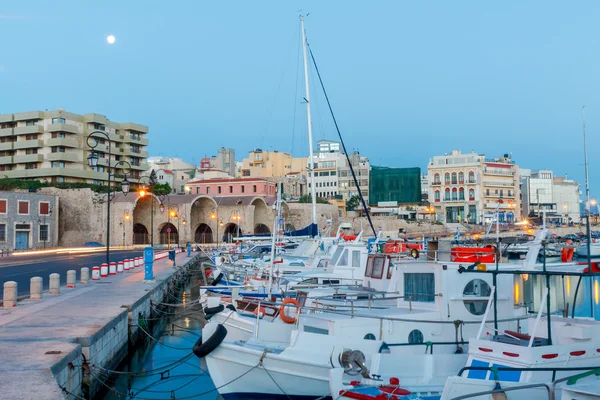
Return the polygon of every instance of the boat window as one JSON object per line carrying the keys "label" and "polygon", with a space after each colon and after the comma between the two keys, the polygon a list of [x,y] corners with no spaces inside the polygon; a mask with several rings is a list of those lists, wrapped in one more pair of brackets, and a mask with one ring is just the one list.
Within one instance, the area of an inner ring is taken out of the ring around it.
{"label": "boat window", "polygon": [[299,291],[297,291],[296,295],[296,299],[298,302],[300,307],[304,307],[306,302],[307,296],[307,292]]}
{"label": "boat window", "polygon": [[314,333],[319,334],[328,335],[329,333],[328,329],[324,329],[310,326],[304,325],[304,332]]}
{"label": "boat window", "polygon": [[340,282],[339,280],[335,279],[324,279],[323,282],[324,285],[328,285],[339,284]]}
{"label": "boat window", "polygon": [[391,279],[392,275],[393,264],[390,261],[389,267],[388,265],[387,279]]}
{"label": "boat window", "polygon": [[491,293],[491,288],[488,283],[481,279],[474,279],[468,282],[463,291],[463,297],[471,297],[468,299],[464,299],[463,301],[467,311],[474,315],[483,315],[486,309],[489,297]]}
{"label": "boat window", "polygon": [[340,255],[344,249],[342,247],[338,247],[332,257],[331,260],[332,265],[336,265],[337,263],[337,261]]}
{"label": "boat window", "polygon": [[435,302],[435,279],[433,273],[404,273],[404,297],[405,302],[410,300],[420,302]]}
{"label": "boat window", "polygon": [[373,265],[373,269],[372,276],[374,278],[381,279],[383,275],[385,257],[375,257]]}
{"label": "boat window", "polygon": [[338,262],[335,263],[335,265],[339,266],[348,265],[348,251],[349,250],[345,249],[342,254],[339,258]]}
{"label": "boat window", "polygon": [[359,268],[360,266],[360,251],[353,251],[352,254],[352,267],[355,268]]}
{"label": "boat window", "polygon": [[421,331],[419,330],[415,330],[411,331],[408,337],[408,342],[412,344],[418,344],[423,343],[423,335]]}
{"label": "boat window", "polygon": [[301,284],[318,284],[318,278],[310,278],[301,281]]}
{"label": "boat window", "polygon": [[328,260],[324,259],[321,259],[318,264],[317,268],[326,268],[328,264]]}
{"label": "boat window", "polygon": [[365,338],[363,339],[368,340],[376,340],[376,338],[374,334],[370,333],[369,333],[363,337]]}
{"label": "boat window", "polygon": [[374,259],[374,257],[368,257],[367,263],[367,267],[365,271],[365,277],[370,277],[372,274]]}

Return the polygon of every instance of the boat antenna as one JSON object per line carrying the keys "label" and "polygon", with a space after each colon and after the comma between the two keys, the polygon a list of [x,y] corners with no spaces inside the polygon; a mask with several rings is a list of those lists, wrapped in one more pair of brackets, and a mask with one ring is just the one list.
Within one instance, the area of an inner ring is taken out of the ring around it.
{"label": "boat antenna", "polygon": [[314,55],[307,42],[305,46],[308,46],[309,52],[322,89],[331,115],[337,132],[348,164],[355,184],[362,204],[364,210],[373,233],[374,237],[377,237],[377,233],[372,222],[370,214],[361,191],[360,186],[357,180],[352,163],[350,159],[344,142],[336,119],[329,99],[326,91],[318,68],[315,60]]}
{"label": "boat antenna", "polygon": [[313,236],[314,228],[317,224],[316,201],[316,189],[314,173],[314,154],[313,149],[312,126],[310,101],[309,78],[308,72],[307,43],[306,34],[304,24],[304,18],[301,14],[299,17],[301,23],[301,27],[303,50],[303,54],[305,85],[305,95],[304,99],[306,103],[308,132],[309,156],[308,160],[309,162],[308,171],[310,175],[311,198],[312,202],[312,221],[313,227],[311,230],[311,236]]}
{"label": "boat antenna", "polygon": [[[587,153],[586,132],[585,109],[585,104],[582,108],[582,120],[583,134],[584,154],[585,176],[586,204],[585,203],[586,214],[587,256],[588,271],[592,277],[591,253],[591,230],[590,223],[591,207],[589,187],[589,179],[588,166]],[[593,293],[593,278],[591,277],[590,280],[590,307],[591,317],[594,318],[594,301],[592,293]]]}

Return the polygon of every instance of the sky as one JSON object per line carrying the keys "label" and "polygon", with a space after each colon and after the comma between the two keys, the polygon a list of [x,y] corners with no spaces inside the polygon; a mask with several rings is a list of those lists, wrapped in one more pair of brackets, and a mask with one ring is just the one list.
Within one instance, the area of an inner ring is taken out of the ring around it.
{"label": "sky", "polygon": [[[600,193],[599,147],[600,113],[600,1],[528,1],[496,2],[466,1],[281,1],[202,1],[198,0],[160,1],[0,0],[0,114],[63,107],[72,113],[100,113],[117,122],[135,122],[149,126],[150,155],[176,156],[197,164],[203,156],[215,155],[220,146],[235,148],[238,161],[255,147],[307,156],[308,147],[300,33],[298,15],[306,13],[306,32],[348,151],[358,150],[375,165],[426,168],[429,158],[459,149],[492,157],[510,153],[520,168],[547,169],[584,183],[582,108],[585,104],[591,193]],[[336,138],[337,134],[312,66],[309,74],[314,141]],[[110,33],[117,38],[112,46],[105,40]]]}

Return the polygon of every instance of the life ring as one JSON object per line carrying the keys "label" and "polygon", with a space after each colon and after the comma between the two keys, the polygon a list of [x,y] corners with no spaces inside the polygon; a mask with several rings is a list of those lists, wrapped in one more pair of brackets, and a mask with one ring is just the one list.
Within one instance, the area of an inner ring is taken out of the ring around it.
{"label": "life ring", "polygon": [[280,318],[281,316],[282,321],[288,324],[293,324],[297,321],[297,317],[288,317],[285,313],[285,309],[287,305],[294,305],[296,308],[298,312],[300,308],[299,302],[294,299],[290,298],[286,298],[282,303],[279,310]]}
{"label": "life ring", "polygon": [[200,337],[193,347],[193,353],[199,358],[203,358],[210,353],[220,345],[225,338],[227,334],[227,330],[222,324],[218,324],[214,333],[204,342],[202,341],[202,337]]}
{"label": "life ring", "polygon": [[223,304],[219,304],[218,306],[214,307],[208,307],[204,308],[204,313],[206,316],[218,313],[224,310],[225,308]]}
{"label": "life ring", "polygon": [[253,313],[254,315],[259,317],[260,318],[264,317],[265,313],[264,307],[259,305],[254,309]]}
{"label": "life ring", "polygon": [[418,259],[419,257],[419,253],[417,249],[413,248],[410,253],[411,255],[414,259]]}
{"label": "life ring", "polygon": [[219,275],[213,280],[211,284],[212,286],[216,286],[223,278],[223,273],[219,273]]}

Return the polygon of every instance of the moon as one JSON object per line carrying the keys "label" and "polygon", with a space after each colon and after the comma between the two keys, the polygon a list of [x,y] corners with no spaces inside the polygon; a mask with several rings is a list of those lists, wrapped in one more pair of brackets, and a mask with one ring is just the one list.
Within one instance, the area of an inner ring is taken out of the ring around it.
{"label": "moon", "polygon": [[108,35],[106,39],[109,44],[114,44],[116,40],[115,36],[113,35]]}

